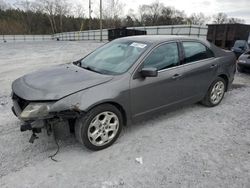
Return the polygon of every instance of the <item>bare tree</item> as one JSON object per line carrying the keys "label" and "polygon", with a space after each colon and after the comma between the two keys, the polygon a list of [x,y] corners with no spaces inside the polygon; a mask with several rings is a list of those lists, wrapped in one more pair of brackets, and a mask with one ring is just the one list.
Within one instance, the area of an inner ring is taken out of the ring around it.
{"label": "bare tree", "polygon": [[[118,0],[109,0],[103,7],[103,19],[106,20],[107,24],[107,27],[116,27],[120,25],[121,19],[120,19],[123,14],[123,10],[124,4]],[[98,12],[97,15],[99,15]]]}
{"label": "bare tree", "polygon": [[79,19],[80,23],[79,22],[80,26],[80,31],[82,31],[84,26],[84,21],[85,13],[84,6],[83,8],[82,4],[76,4],[74,7],[74,16]]}
{"label": "bare tree", "polygon": [[166,25],[172,24],[172,19],[174,11],[171,7],[163,7],[161,15],[161,21],[162,23],[160,24],[168,24]]}
{"label": "bare tree", "polygon": [[0,10],[5,10],[9,8],[9,6],[4,0],[0,0]]}
{"label": "bare tree", "polygon": [[176,24],[174,25],[180,24],[184,24],[187,16],[186,15],[184,11],[176,10],[178,9],[173,9],[172,24]]}
{"label": "bare tree", "polygon": [[221,12],[213,16],[213,23],[217,24],[221,24],[226,23],[228,22],[228,18],[227,14]]}
{"label": "bare tree", "polygon": [[203,13],[197,13],[199,14],[194,13],[189,17],[188,16],[187,21],[189,24],[200,25],[204,25],[208,22],[210,18],[205,16]]}
{"label": "bare tree", "polygon": [[124,4],[122,3],[118,0],[111,0],[111,14],[113,18],[117,17],[121,17],[123,14],[123,10]]}
{"label": "bare tree", "polygon": [[244,19],[234,18],[229,18],[228,21],[228,23],[234,24],[237,23],[245,23],[245,20]]}
{"label": "bare tree", "polygon": [[53,33],[54,33],[58,32],[57,25],[55,17],[58,16],[59,16],[59,23],[60,31],[63,32],[63,17],[70,13],[71,8],[71,5],[66,1],[68,0],[43,0],[39,1],[37,0],[37,3],[41,6],[39,6],[46,15],[47,15],[50,22],[51,28]]}
{"label": "bare tree", "polygon": [[234,18],[233,17],[229,18],[228,19],[228,15],[225,13],[218,13],[218,14],[213,16],[214,20],[213,23],[220,24],[229,23],[233,24],[238,23],[245,23],[245,20],[244,19]]}
{"label": "bare tree", "polygon": [[37,0],[37,4],[38,2],[40,9],[41,7],[42,12],[46,14],[49,20],[51,27],[52,33],[56,33],[57,32],[57,28],[55,19],[56,11],[55,0],[40,0],[42,1]]}
{"label": "bare tree", "polygon": [[22,18],[26,24],[23,26],[27,29],[26,30],[28,33],[29,35],[32,31],[31,32],[32,27],[32,23],[33,17],[31,16],[33,16],[32,12],[35,12],[35,9],[33,4],[35,3],[29,0],[19,0],[21,1],[16,1],[16,3],[14,5],[15,7],[20,9],[24,11],[25,13],[25,14]]}
{"label": "bare tree", "polygon": [[84,18],[85,16],[85,10],[83,6],[81,5],[83,4],[76,4],[73,8],[73,10],[75,17],[80,18]]}
{"label": "bare tree", "polygon": [[160,1],[155,1],[155,2],[149,5],[143,5],[139,6],[138,12],[139,16],[139,20],[141,25],[163,25],[168,24],[166,25],[173,24],[181,24],[185,23],[186,18],[186,14],[182,11],[177,10],[171,7],[165,7],[164,4],[160,3],[158,2]]}
{"label": "bare tree", "polygon": [[71,5],[65,0],[55,0],[55,12],[58,16],[59,14],[60,22],[60,31],[63,32],[63,17],[70,13],[71,7]]}
{"label": "bare tree", "polygon": [[126,16],[129,16],[134,20],[138,19],[137,18],[137,16],[134,9],[130,8],[127,13]]}
{"label": "bare tree", "polygon": [[148,5],[140,5],[138,9],[139,17],[139,21],[141,25],[145,25],[146,23],[146,18],[148,14],[147,10],[148,12]]}
{"label": "bare tree", "polygon": [[156,1],[149,5],[143,5],[139,6],[138,13],[139,11],[139,19],[141,24],[144,25],[156,25],[158,22],[158,20],[162,13],[163,8],[164,10],[164,5],[157,0],[158,1]]}
{"label": "bare tree", "polygon": [[151,19],[152,25],[156,24],[157,23],[160,16],[162,12],[162,10],[164,7],[164,5],[157,0],[148,7],[149,9]]}

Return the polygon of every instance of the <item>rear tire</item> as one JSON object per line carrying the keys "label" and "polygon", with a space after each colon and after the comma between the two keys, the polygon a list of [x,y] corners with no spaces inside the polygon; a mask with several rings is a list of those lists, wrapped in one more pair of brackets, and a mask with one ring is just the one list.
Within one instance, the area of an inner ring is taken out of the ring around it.
{"label": "rear tire", "polygon": [[202,101],[200,102],[204,105],[209,107],[213,107],[219,105],[222,100],[224,96],[226,88],[226,83],[224,79],[220,77],[218,77],[211,85],[206,95]]}
{"label": "rear tire", "polygon": [[75,127],[75,135],[77,140],[84,145],[89,149],[95,151],[104,149],[108,147],[114,143],[117,139],[122,129],[123,123],[122,115],[120,111],[114,106],[110,104],[104,104],[96,107],[95,107],[88,112],[84,115],[76,120]]}

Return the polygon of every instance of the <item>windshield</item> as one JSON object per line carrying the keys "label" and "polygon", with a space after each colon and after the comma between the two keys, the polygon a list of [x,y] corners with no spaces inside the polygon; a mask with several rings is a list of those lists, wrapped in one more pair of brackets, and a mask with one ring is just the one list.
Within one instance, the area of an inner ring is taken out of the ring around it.
{"label": "windshield", "polygon": [[146,43],[131,41],[113,41],[99,48],[92,53],[88,55],[88,56],[81,60],[81,67],[103,74],[120,74],[126,72],[145,51],[148,47],[149,45],[150,44]]}
{"label": "windshield", "polygon": [[246,44],[246,41],[242,40],[239,40],[235,42],[234,47],[235,48],[245,48]]}

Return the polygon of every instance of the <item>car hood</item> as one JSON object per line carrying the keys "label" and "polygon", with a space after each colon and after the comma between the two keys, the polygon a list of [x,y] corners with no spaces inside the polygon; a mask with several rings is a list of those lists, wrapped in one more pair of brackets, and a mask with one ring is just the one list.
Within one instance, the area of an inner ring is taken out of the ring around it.
{"label": "car hood", "polygon": [[242,54],[239,58],[239,60],[244,60],[248,63],[250,63],[250,54]]}
{"label": "car hood", "polygon": [[32,101],[53,100],[57,100],[76,92],[110,81],[113,77],[108,75],[104,75],[87,70],[77,66],[73,64],[65,64],[63,65],[59,65],[49,69],[45,70],[38,71],[24,76],[14,81],[12,85],[12,91],[18,96],[24,99]]}

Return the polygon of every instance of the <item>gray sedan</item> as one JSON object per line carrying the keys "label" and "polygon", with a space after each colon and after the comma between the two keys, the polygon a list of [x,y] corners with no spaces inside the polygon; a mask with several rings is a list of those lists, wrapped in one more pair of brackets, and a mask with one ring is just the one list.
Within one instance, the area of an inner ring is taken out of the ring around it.
{"label": "gray sedan", "polygon": [[206,41],[195,38],[175,36],[137,36],[118,39],[104,45],[82,59],[69,64],[64,64],[26,75],[14,81],[12,85],[13,113],[24,122],[21,126],[21,131],[31,130],[33,133],[29,142],[33,142],[36,137],[36,133],[40,132],[42,128],[46,128],[49,132],[55,124],[69,125],[71,132],[74,132],[77,140],[91,150],[98,150],[103,149],[113,144],[118,137],[123,126],[175,107],[180,105],[198,102],[210,107],[218,105],[223,98],[224,94],[230,87],[234,79],[236,58],[233,52],[223,50]]}

